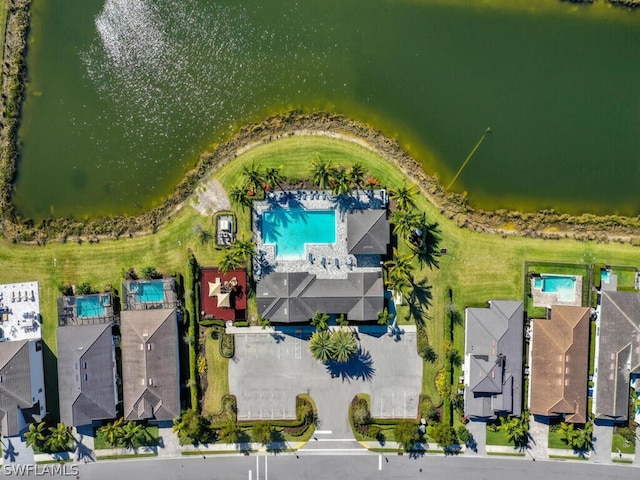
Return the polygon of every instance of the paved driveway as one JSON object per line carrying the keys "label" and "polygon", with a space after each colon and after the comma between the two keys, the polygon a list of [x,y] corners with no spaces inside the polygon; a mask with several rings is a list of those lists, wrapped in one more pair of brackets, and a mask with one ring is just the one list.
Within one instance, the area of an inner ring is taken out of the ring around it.
{"label": "paved driveway", "polygon": [[311,357],[308,347],[308,340],[313,330],[309,328],[284,327],[275,333],[240,333],[235,336],[235,358],[229,363],[229,376],[230,392],[238,398],[238,418],[242,420],[295,418],[295,398],[298,393],[309,393],[316,403],[320,421],[319,430],[331,431],[332,438],[352,438],[348,417],[348,404],[356,393],[368,393],[371,397],[372,416],[384,418],[416,418],[422,377],[422,360],[416,353],[416,331],[405,331],[391,337],[380,327],[361,327],[358,334],[360,341],[360,353],[357,358],[345,364],[322,364]]}

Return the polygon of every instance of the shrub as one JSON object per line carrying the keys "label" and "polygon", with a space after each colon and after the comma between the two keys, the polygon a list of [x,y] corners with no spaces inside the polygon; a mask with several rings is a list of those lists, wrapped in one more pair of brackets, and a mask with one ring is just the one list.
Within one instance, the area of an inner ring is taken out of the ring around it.
{"label": "shrub", "polygon": [[420,413],[421,417],[425,418],[430,422],[435,422],[439,421],[440,417],[438,410],[429,397],[424,397],[420,405]]}
{"label": "shrub", "polygon": [[202,326],[208,327],[209,326],[226,327],[226,324],[224,320],[218,319],[207,319],[203,320],[200,320],[199,323]]}
{"label": "shrub", "polygon": [[459,426],[456,432],[457,439],[463,444],[465,444],[471,439],[471,435],[470,433],[465,426]]}
{"label": "shrub", "polygon": [[207,371],[207,362],[205,357],[204,356],[200,356],[199,358],[198,356],[197,366],[198,374],[201,375],[205,375]]}
{"label": "shrub", "polygon": [[227,333],[222,333],[220,344],[220,352],[223,357],[228,358],[232,358],[234,354],[234,336],[226,334]]}
{"label": "shrub", "polygon": [[451,385],[448,377],[448,373],[446,369],[442,369],[437,375],[435,380],[436,390],[443,400],[449,399],[451,391]]}

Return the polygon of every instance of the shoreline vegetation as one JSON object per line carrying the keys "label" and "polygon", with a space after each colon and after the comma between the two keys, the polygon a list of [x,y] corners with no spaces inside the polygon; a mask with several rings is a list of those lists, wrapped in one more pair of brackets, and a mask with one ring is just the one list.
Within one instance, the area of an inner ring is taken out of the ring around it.
{"label": "shoreline vegetation", "polygon": [[[0,135],[0,233],[11,242],[30,243],[42,245],[50,241],[67,242],[70,238],[80,241],[97,241],[101,238],[117,238],[153,232],[183,207],[184,203],[209,171],[218,169],[253,147],[291,136],[325,136],[356,143],[381,155],[418,184],[423,194],[444,215],[461,227],[472,231],[534,238],[592,240],[603,242],[613,241],[640,246],[640,216],[631,217],[616,215],[597,216],[593,214],[571,215],[549,210],[526,212],[504,210],[486,211],[472,208],[463,194],[447,192],[435,176],[428,175],[417,162],[397,142],[365,124],[342,115],[325,113],[306,113],[300,110],[290,111],[270,117],[260,123],[244,126],[230,139],[215,146],[212,151],[202,153],[195,167],[189,171],[160,205],[136,216],[109,216],[83,220],[68,218],[43,219],[37,226],[32,220],[21,218],[12,203],[13,183],[19,158],[18,131],[26,71],[25,59],[31,0],[6,0],[9,4],[3,63]],[[640,5],[640,0],[605,0],[611,3]],[[580,0],[568,0],[580,3],[592,3]]]}
{"label": "shoreline vegetation", "polygon": [[171,194],[158,206],[138,216],[124,216],[102,217],[83,221],[70,218],[45,219],[38,226],[29,221],[20,222],[14,215],[12,210],[3,210],[3,217],[0,221],[0,231],[9,241],[43,244],[53,240],[65,242],[70,238],[87,241],[155,232],[159,226],[181,209],[188,198],[207,174],[222,167],[240,155],[258,146],[292,136],[323,136],[357,144],[380,155],[414,181],[420,188],[422,194],[444,215],[455,222],[457,226],[476,232],[549,239],[571,238],[582,241],[593,240],[601,242],[615,241],[640,246],[640,217],[629,217],[617,215],[598,216],[593,214],[571,215],[549,210],[526,212],[504,210],[486,211],[472,208],[467,201],[465,195],[446,191],[436,177],[427,174],[418,163],[397,142],[365,124],[341,115],[322,112],[309,114],[296,110],[270,117],[260,123],[243,127],[229,140],[202,154],[195,168],[187,172]]}

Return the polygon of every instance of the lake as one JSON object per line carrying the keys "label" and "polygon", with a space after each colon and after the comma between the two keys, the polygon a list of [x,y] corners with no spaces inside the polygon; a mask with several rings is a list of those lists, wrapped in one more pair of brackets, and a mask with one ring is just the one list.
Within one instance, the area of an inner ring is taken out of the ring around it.
{"label": "lake", "polygon": [[530,210],[552,207],[567,212],[640,214],[640,94],[636,86],[640,73],[640,13],[600,5],[579,7],[554,0],[523,1],[353,0],[296,1],[290,0],[180,0],[34,0],[28,59],[28,88],[20,131],[21,153],[14,200],[21,215],[35,219],[71,215],[77,218],[137,213],[158,204],[197,160],[199,153],[245,124],[288,109],[327,110],[362,120],[394,137],[431,173],[447,185],[488,126],[492,129],[450,189],[467,193],[471,205],[486,209],[507,208]]}

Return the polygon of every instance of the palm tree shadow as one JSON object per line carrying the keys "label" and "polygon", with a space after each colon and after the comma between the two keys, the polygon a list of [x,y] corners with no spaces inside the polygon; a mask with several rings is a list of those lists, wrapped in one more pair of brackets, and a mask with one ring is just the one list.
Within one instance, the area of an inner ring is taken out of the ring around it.
{"label": "palm tree shadow", "polygon": [[360,346],[357,352],[346,362],[339,362],[332,360],[326,363],[326,368],[333,378],[341,378],[343,382],[349,382],[353,380],[371,381],[376,372],[373,366],[373,360],[369,351],[364,351]]}
{"label": "palm tree shadow", "polygon": [[418,326],[423,326],[426,315],[426,312],[431,305],[432,297],[432,286],[426,284],[426,278],[414,283],[408,300],[410,317],[413,318]]}
{"label": "palm tree shadow", "polygon": [[20,454],[16,451],[14,446],[11,440],[9,438],[7,441],[7,446],[6,444],[5,446],[3,441],[4,451],[4,458],[5,460],[9,460],[9,463],[15,463],[17,458]]}
{"label": "palm tree shadow", "polygon": [[425,223],[422,227],[423,232],[422,245],[414,250],[415,255],[416,255],[421,266],[425,265],[431,268],[439,268],[440,244],[440,230],[437,223],[433,223],[431,224]]}

